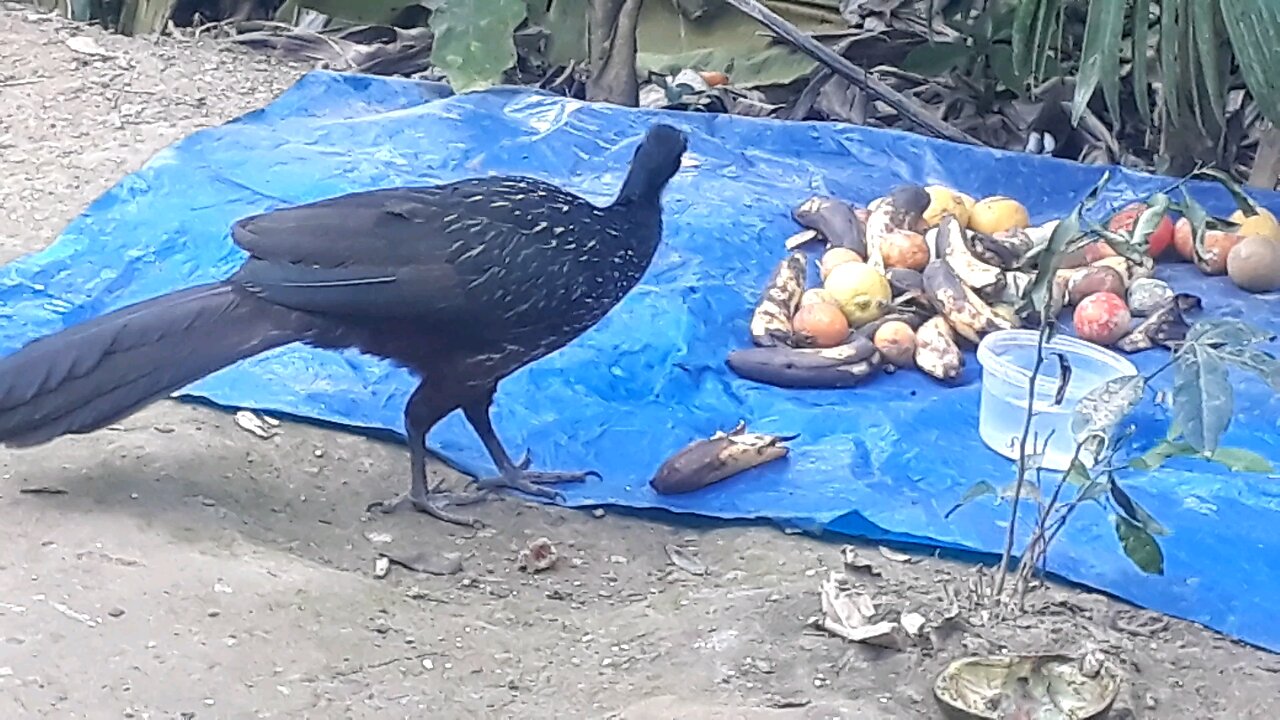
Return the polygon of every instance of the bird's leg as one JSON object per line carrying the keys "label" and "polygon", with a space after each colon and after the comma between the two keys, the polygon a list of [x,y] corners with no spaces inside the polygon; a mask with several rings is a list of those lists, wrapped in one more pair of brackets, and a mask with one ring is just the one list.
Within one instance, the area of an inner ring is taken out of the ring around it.
{"label": "bird's leg", "polygon": [[479,520],[452,513],[445,509],[449,505],[459,506],[472,504],[482,499],[486,493],[462,494],[456,493],[432,492],[427,485],[426,458],[426,435],[433,426],[456,407],[443,401],[444,393],[432,393],[423,382],[411,396],[406,406],[405,419],[410,460],[410,489],[389,502],[374,502],[367,510],[377,509],[384,513],[390,513],[409,508],[419,511],[446,522],[474,527],[480,527]]}
{"label": "bird's leg", "polygon": [[560,498],[560,493],[543,485],[568,482],[584,482],[589,476],[601,477],[596,471],[578,472],[543,472],[527,470],[530,463],[528,455],[518,464],[513,462],[493,429],[489,413],[494,392],[492,388],[483,396],[465,403],[462,408],[467,419],[482,441],[499,471],[498,476],[478,479],[475,484],[483,490],[502,488],[514,489],[533,495],[550,498]]}

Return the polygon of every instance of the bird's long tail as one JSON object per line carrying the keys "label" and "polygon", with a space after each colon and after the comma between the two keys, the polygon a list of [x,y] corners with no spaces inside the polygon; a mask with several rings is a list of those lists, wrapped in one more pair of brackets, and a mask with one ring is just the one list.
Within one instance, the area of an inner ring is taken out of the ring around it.
{"label": "bird's long tail", "polygon": [[88,433],[124,418],[148,404],[237,361],[281,345],[306,339],[316,330],[314,317],[265,302],[231,284],[212,282],[133,304],[39,339],[0,360],[0,444],[18,447],[37,445],[65,434]]}

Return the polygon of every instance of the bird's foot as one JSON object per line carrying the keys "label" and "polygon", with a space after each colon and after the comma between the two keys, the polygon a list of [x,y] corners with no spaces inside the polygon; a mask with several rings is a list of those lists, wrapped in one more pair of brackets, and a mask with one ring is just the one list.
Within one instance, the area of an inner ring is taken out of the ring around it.
{"label": "bird's foot", "polygon": [[372,503],[365,509],[369,512],[376,510],[384,514],[389,514],[405,510],[413,510],[424,513],[444,522],[478,529],[483,525],[478,519],[454,513],[445,508],[452,506],[461,506],[474,504],[482,500],[487,496],[488,492],[469,493],[435,492],[423,493],[406,492],[389,501],[381,501]]}
{"label": "bird's foot", "polygon": [[495,476],[476,480],[475,485],[483,491],[505,488],[517,490],[531,495],[553,499],[563,499],[562,494],[546,485],[565,483],[585,482],[589,477],[602,478],[597,471],[573,472],[560,472],[532,471],[528,469],[532,461],[527,452],[524,459],[508,472]]}

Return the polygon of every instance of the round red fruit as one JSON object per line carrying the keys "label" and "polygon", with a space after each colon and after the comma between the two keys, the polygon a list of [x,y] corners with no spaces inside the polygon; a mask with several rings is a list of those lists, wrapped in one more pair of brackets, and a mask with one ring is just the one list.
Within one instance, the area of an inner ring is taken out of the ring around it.
{"label": "round red fruit", "polygon": [[1104,346],[1112,345],[1128,333],[1132,322],[1132,317],[1129,309],[1124,300],[1117,294],[1107,291],[1090,294],[1081,301],[1074,310],[1073,320],[1077,336],[1085,340]]}
{"label": "round red fruit", "polygon": [[[1174,222],[1166,212],[1148,239],[1148,256],[1156,258],[1163,254],[1173,241],[1174,237]],[[1128,205],[1111,218],[1108,224],[1108,230],[1127,236],[1131,236],[1138,219],[1148,206],[1144,203],[1136,202]]]}

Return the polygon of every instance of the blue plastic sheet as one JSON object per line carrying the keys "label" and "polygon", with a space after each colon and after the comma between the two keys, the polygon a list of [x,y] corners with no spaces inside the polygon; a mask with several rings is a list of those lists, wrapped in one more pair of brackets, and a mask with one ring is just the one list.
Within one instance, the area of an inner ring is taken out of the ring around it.
{"label": "blue plastic sheet", "polygon": [[[0,351],[10,352],[25,342],[125,304],[230,274],[242,258],[226,231],[233,220],[255,212],[373,187],[440,182],[487,173],[519,173],[550,180],[603,204],[617,191],[638,135],[659,117],[689,131],[692,165],[674,177],[664,201],[667,238],[641,285],[591,333],[502,383],[495,411],[496,428],[515,454],[531,447],[536,467],[599,470],[604,480],[565,489],[569,505],[614,504],[732,518],[765,518],[795,526],[987,552],[1000,550],[1008,508],[982,500],[944,519],[946,510],[978,479],[1007,485],[1012,465],[981,444],[976,431],[980,369],[971,353],[961,388],[944,388],[917,372],[896,373],[850,391],[784,391],[735,378],[724,366],[725,353],[746,343],[748,316],[794,225],[791,208],[816,192],[864,204],[902,181],[946,183],[978,197],[1006,193],[1022,200],[1038,223],[1067,213],[1102,174],[1103,168],[945,143],[903,133],[824,123],[790,123],[706,114],[650,112],[587,104],[511,88],[454,98],[440,85],[315,71],[266,108],[177,142],[95,201],[48,250],[8,265],[0,275]],[[1166,525],[1164,577],[1144,576],[1125,559],[1105,515],[1090,507],[1080,512],[1056,547],[1050,567],[1062,576],[1166,613],[1192,619],[1255,644],[1280,651],[1274,609],[1280,602],[1280,481],[1260,475],[1229,474],[1216,464],[1176,458],[1153,474],[1126,477],[1130,493]],[[191,386],[185,393],[229,406],[257,408],[372,430],[402,432],[402,406],[415,381],[405,372],[357,353],[330,353],[289,346],[240,363]],[[801,434],[791,458],[689,496],[657,497],[646,481],[671,451],[741,420],[758,430]],[[1224,442],[1279,460],[1280,404],[1256,378],[1237,374],[1237,417]],[[1162,270],[1179,288],[1202,295],[1209,312],[1244,318],[1280,332],[1280,298],[1249,296],[1180,264]],[[493,468],[470,428],[455,414],[433,431],[429,444],[473,472]],[[1168,185],[1164,179],[1119,170],[1103,201],[1115,206]],[[1230,198],[1219,187],[1193,186],[1200,200],[1218,213],[1231,210]],[[1155,369],[1168,354],[1157,350],[1135,357],[1142,370]],[[1263,193],[1263,203],[1280,212],[1280,197]],[[1146,443],[1163,428],[1148,422]]]}

